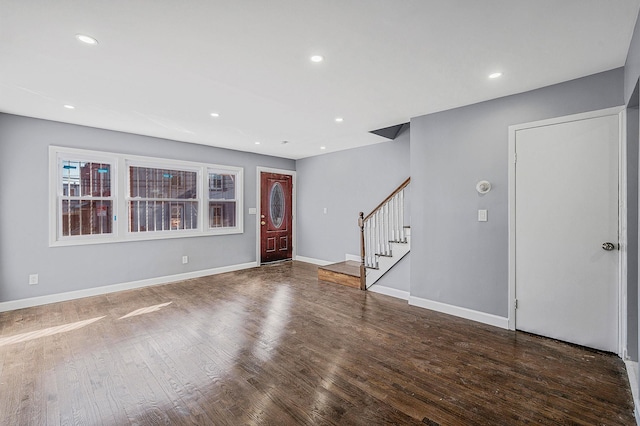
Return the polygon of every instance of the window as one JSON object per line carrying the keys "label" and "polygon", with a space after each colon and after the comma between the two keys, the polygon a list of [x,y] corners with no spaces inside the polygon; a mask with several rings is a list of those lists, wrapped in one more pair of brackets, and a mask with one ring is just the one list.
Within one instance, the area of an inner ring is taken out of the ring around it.
{"label": "window", "polygon": [[243,185],[243,168],[100,152],[51,146],[50,151],[50,245],[68,245],[198,236],[243,233],[242,203]]}
{"label": "window", "polygon": [[215,191],[222,190],[223,180],[223,176],[218,174],[213,173],[209,175],[210,189],[211,191]]}
{"label": "window", "polygon": [[198,192],[198,175],[197,171],[162,168],[143,167],[130,165],[128,169],[129,197],[128,202],[129,232],[171,231],[182,230],[198,230],[198,213],[199,209]]}
{"label": "window", "polygon": [[91,160],[87,158],[67,156],[58,156],[56,162],[57,168],[56,189],[57,235],[60,240],[67,237],[108,235],[113,233],[113,215],[115,202],[112,191],[113,183],[113,164],[108,160]]}
{"label": "window", "polygon": [[232,172],[220,170],[214,170],[210,169],[208,174],[209,180],[209,229],[222,228],[232,228],[236,227],[237,219],[238,205],[236,186],[238,180],[238,172]]}

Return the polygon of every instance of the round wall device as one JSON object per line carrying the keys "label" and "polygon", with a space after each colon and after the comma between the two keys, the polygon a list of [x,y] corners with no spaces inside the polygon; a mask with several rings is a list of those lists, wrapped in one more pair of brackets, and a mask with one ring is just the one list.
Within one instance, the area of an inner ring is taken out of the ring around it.
{"label": "round wall device", "polygon": [[476,186],[476,190],[481,194],[485,194],[488,193],[491,189],[491,185],[489,181],[483,180],[478,182]]}

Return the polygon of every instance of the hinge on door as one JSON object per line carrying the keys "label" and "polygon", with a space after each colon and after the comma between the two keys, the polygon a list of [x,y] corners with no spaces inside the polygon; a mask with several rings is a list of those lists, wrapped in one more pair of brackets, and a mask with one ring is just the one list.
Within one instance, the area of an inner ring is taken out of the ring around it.
{"label": "hinge on door", "polygon": [[518,307],[518,299],[515,299],[515,309],[519,308]]}
{"label": "hinge on door", "polygon": [[514,153],[514,163],[517,163],[517,153]]}

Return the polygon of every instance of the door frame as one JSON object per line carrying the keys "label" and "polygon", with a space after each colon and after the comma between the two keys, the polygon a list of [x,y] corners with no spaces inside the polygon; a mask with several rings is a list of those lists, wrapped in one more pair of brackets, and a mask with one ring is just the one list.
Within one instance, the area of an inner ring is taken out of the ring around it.
{"label": "door frame", "polygon": [[291,170],[279,169],[260,166],[256,166],[256,215],[255,219],[256,231],[256,260],[257,266],[261,266],[261,227],[260,223],[261,195],[261,172],[274,173],[292,176],[292,245],[292,259],[296,258],[297,249],[296,228],[296,176],[296,172]]}
{"label": "door frame", "polygon": [[618,270],[618,343],[617,348],[619,356],[624,359],[626,355],[627,311],[626,307],[627,289],[627,253],[626,246],[627,240],[626,183],[626,109],[623,105],[610,108],[509,126],[508,155],[508,232],[509,236],[508,249],[509,256],[508,265],[508,330],[516,330],[516,272],[515,268],[516,232],[515,224],[516,178],[516,161],[515,154],[516,132],[521,130],[614,115],[618,116],[619,131],[618,150],[619,154],[618,163],[618,231],[620,244]]}

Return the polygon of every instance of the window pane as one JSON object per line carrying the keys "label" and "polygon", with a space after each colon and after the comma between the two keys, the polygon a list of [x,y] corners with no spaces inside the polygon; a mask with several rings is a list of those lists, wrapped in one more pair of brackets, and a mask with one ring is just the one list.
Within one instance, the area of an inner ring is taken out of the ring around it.
{"label": "window pane", "polygon": [[280,228],[282,224],[284,219],[285,209],[285,200],[284,191],[280,182],[277,182],[273,185],[269,199],[269,208],[271,220],[275,228]]}
{"label": "window pane", "polygon": [[130,196],[134,198],[177,199],[197,199],[197,172],[178,170],[141,167],[131,166],[129,170]]}
{"label": "window pane", "polygon": [[129,213],[130,219],[129,224],[131,232],[164,231],[175,230],[184,230],[197,229],[198,209],[198,201],[173,202],[167,201],[144,201],[134,200],[129,202]]}
{"label": "window pane", "polygon": [[111,164],[65,160],[62,163],[62,177],[63,195],[70,196],[95,197],[111,197]]}
{"label": "window pane", "polygon": [[219,201],[213,202],[213,201],[209,203],[209,228],[232,227],[236,226],[236,201],[227,201],[223,202]]}
{"label": "window pane", "polygon": [[76,161],[70,161],[66,160],[62,162],[62,175],[63,195],[68,196],[80,196],[80,163]]}
{"label": "window pane", "polygon": [[235,175],[231,174],[225,174],[209,173],[209,198],[217,200],[235,200],[236,193],[235,190]]}
{"label": "window pane", "polygon": [[112,201],[68,200],[62,200],[62,236],[107,234],[112,232]]}

